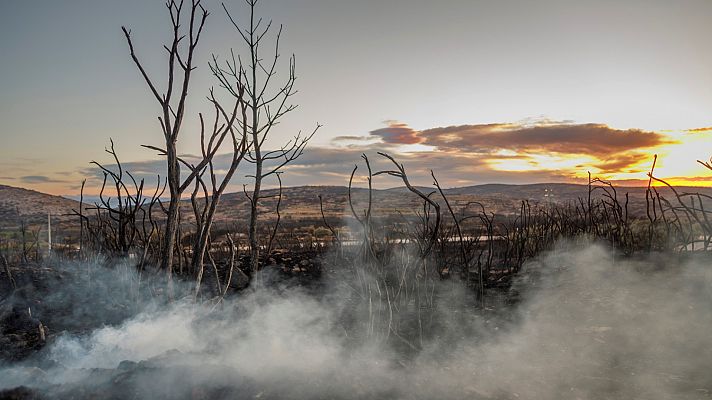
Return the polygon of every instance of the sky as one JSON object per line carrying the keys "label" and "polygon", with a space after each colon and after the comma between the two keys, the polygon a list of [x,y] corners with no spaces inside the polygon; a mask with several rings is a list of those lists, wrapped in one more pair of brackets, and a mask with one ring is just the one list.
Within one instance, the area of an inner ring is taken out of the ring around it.
{"label": "sky", "polygon": [[[366,152],[377,170],[389,166],[376,152],[385,150],[403,163],[415,183],[429,185],[431,168],[446,187],[488,183],[584,182],[588,173],[625,184],[645,184],[654,154],[660,154],[655,174],[678,184],[711,185],[712,174],[694,161],[712,157],[712,54],[708,43],[712,35],[712,3],[708,0],[600,0],[478,1],[362,0],[261,0],[256,13],[284,26],[281,55],[296,54],[297,109],[286,117],[265,144],[274,149],[301,130],[310,131],[317,122],[323,125],[305,152],[282,176],[285,185],[320,184],[345,185],[355,163],[364,168],[360,155]],[[137,51],[152,78],[164,82],[166,55],[161,46],[170,39],[170,20],[162,0],[0,0],[0,183],[58,194],[75,195],[84,177],[95,191],[98,175],[90,161],[113,162],[104,151],[111,137],[126,167],[150,182],[165,169],[159,157],[141,144],[161,146],[162,135],[157,118],[160,110],[131,61],[121,26],[131,29]],[[179,140],[179,150],[187,155],[199,152],[197,113],[211,111],[205,96],[216,83],[207,65],[212,53],[223,59],[233,50],[239,54],[245,50],[218,1],[203,0],[210,13],[198,50],[186,124]],[[227,0],[225,5],[241,23],[248,16],[244,2]],[[230,189],[240,191],[249,171],[242,168]],[[391,187],[400,183],[381,176],[376,185]],[[224,153],[216,162],[227,162]]]}

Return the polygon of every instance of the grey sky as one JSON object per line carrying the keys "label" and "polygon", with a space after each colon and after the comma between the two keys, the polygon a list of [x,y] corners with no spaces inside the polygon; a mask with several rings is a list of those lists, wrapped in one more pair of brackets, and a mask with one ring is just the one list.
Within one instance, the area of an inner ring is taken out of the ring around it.
{"label": "grey sky", "polygon": [[[285,25],[283,54],[296,53],[300,108],[281,125],[276,141],[320,122],[326,125],[313,142],[314,147],[328,145],[336,135],[366,135],[387,120],[399,120],[418,130],[453,125],[516,121],[536,117],[608,124],[616,128],[656,130],[695,128],[712,125],[712,23],[712,0],[663,1],[659,0],[426,1],[410,0],[361,1],[317,0],[262,0],[258,13]],[[4,175],[39,175],[44,171],[69,175],[98,157],[111,136],[126,160],[145,160],[153,155],[138,144],[160,144],[157,108],[131,61],[119,26],[132,28],[137,51],[157,80],[164,71],[162,44],[169,36],[169,22],[162,0],[0,0],[0,168]],[[199,72],[192,88],[194,112],[208,109],[202,98],[213,83],[206,65],[210,53],[227,54],[230,47],[240,48],[239,38],[226,19],[218,1],[205,1],[211,12],[199,56]],[[186,130],[182,146],[187,153],[195,149],[197,138]],[[244,17],[246,9],[242,1],[225,1],[234,14]]]}

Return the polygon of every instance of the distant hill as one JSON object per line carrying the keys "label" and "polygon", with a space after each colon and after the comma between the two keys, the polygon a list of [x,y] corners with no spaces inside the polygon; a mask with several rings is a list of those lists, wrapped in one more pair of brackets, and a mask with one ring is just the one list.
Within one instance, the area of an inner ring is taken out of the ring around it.
{"label": "distant hill", "polygon": [[[541,183],[524,185],[490,184],[444,189],[452,205],[457,208],[471,201],[481,202],[491,212],[506,214],[518,211],[521,200],[527,200],[534,204],[541,203],[568,203],[588,196],[588,185],[556,183]],[[78,201],[25,189],[0,185],[0,229],[15,229],[23,219],[27,224],[45,224],[48,211],[53,215],[53,223],[72,225],[77,224],[76,216],[71,215],[73,209],[79,209]],[[327,218],[335,221],[351,215],[348,202],[348,188],[344,186],[301,186],[284,188],[280,207],[282,222],[285,226],[302,224],[313,225],[321,224],[322,219],[318,196],[322,195],[324,212]],[[422,209],[422,203],[418,197],[410,193],[403,186],[387,189],[373,189],[373,217],[378,218],[398,217],[402,214],[411,215]],[[222,198],[216,220],[219,225],[244,225],[249,215],[249,204],[244,192],[226,193]],[[644,213],[646,188],[642,187],[615,187],[621,203],[625,202],[625,194],[629,193],[630,213]],[[278,189],[264,190],[260,209],[262,219],[274,220]],[[362,213],[367,206],[368,191],[364,188],[352,188],[355,211]],[[712,188],[678,187],[679,192],[699,192],[712,196]],[[189,223],[193,217],[190,201],[185,200],[182,205],[185,222]],[[672,199],[672,193],[666,188],[658,188],[664,196]],[[435,187],[419,187],[425,194],[434,191]],[[602,194],[601,190],[595,190],[596,195]]]}
{"label": "distant hill", "polygon": [[[588,196],[588,185],[557,183],[543,183],[522,185],[491,184],[445,189],[445,193],[453,207],[457,208],[473,201],[481,202],[489,212],[507,214],[518,211],[522,200],[528,200],[531,204],[556,203],[569,203]],[[324,211],[327,218],[338,219],[351,215],[348,202],[348,188],[343,186],[301,186],[284,188],[280,208],[283,221],[300,221],[304,223],[319,224],[322,218],[319,206],[319,196],[322,196]],[[374,217],[393,217],[401,214],[411,215],[422,209],[422,203],[418,197],[410,193],[404,186],[387,189],[373,189],[373,200],[372,213]],[[249,205],[243,192],[224,194],[217,221],[243,221],[248,217]],[[625,203],[625,195],[629,194],[629,213],[642,215],[645,211],[645,187],[616,187],[617,195],[622,205]],[[263,191],[265,199],[261,204],[261,209],[264,213],[263,218],[272,220],[276,203],[277,189]],[[368,191],[363,188],[352,188],[352,196],[356,211],[362,213],[367,205]],[[712,196],[712,188],[678,187],[679,192],[698,192]],[[668,188],[658,188],[661,194],[672,200],[673,195]],[[417,187],[426,194],[435,191],[435,187]],[[603,192],[599,189],[594,189],[593,197],[601,196]]]}
{"label": "distant hill", "polygon": [[[574,201],[581,197],[588,197],[588,185],[561,183],[539,183],[522,185],[506,184],[487,184],[448,189],[444,192],[448,195],[494,196],[505,198],[535,200],[543,200],[561,202]],[[624,199],[627,192],[631,199],[644,199],[647,187],[639,187],[613,186],[619,198]],[[707,195],[712,195],[712,187],[692,187],[680,186],[675,188],[679,193],[696,192]],[[672,200],[673,193],[666,187],[657,187],[658,192],[662,195],[667,196]],[[601,189],[594,189],[594,195],[601,193]],[[598,183],[598,187],[604,186]]]}
{"label": "distant hill", "polygon": [[48,212],[52,215],[53,221],[64,222],[77,217],[71,217],[72,209],[79,210],[79,202],[59,196],[47,194],[32,190],[4,185],[0,185],[0,228],[13,228],[19,226],[21,220],[30,225],[35,224],[46,224]]}

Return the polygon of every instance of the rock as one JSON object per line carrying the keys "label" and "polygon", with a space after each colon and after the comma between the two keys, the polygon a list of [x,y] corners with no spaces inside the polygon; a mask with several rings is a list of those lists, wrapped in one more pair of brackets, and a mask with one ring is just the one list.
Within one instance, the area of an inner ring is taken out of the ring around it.
{"label": "rock", "polygon": [[32,389],[22,386],[10,389],[0,390],[0,400],[39,400],[45,398],[36,391]]}
{"label": "rock", "polygon": [[[35,367],[15,367],[11,368],[8,368],[3,371],[3,380],[5,384],[9,384],[18,388],[28,387],[35,387],[42,386],[47,384],[47,375],[43,370]],[[0,399],[3,398],[1,395]]]}
{"label": "rock", "polygon": [[120,362],[117,368],[118,370],[123,371],[135,369],[138,364],[138,363],[129,360],[125,360]]}
{"label": "rock", "polygon": [[37,319],[31,316],[31,313],[22,305],[6,305],[0,308],[0,337],[2,337],[2,345],[0,348],[0,360],[18,360],[26,357],[34,351],[44,346],[48,331],[44,325]]}
{"label": "rock", "polygon": [[232,278],[229,286],[234,289],[239,290],[246,288],[249,284],[250,279],[239,267],[235,267],[233,271]]}

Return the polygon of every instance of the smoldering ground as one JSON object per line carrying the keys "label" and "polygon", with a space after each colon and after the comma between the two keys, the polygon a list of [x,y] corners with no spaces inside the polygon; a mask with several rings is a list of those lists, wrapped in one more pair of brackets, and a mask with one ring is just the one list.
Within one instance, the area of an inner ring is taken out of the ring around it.
{"label": "smoldering ground", "polygon": [[[57,336],[39,355],[43,362],[8,365],[0,372],[0,388],[7,389],[23,385],[46,397],[59,398],[345,398],[451,399],[461,398],[510,399],[704,399],[712,397],[712,279],[708,258],[680,260],[673,255],[654,255],[641,259],[620,258],[604,247],[564,244],[528,263],[511,289],[521,300],[515,305],[494,304],[478,311],[467,308],[472,294],[464,289],[442,299],[436,308],[440,322],[426,340],[407,356],[398,348],[399,338],[358,334],[361,314],[350,312],[349,296],[337,289],[317,294],[298,289],[264,289],[241,293],[217,308],[185,301],[151,305],[119,324],[101,327],[86,335],[69,333]],[[457,287],[445,281],[443,293]]]}

